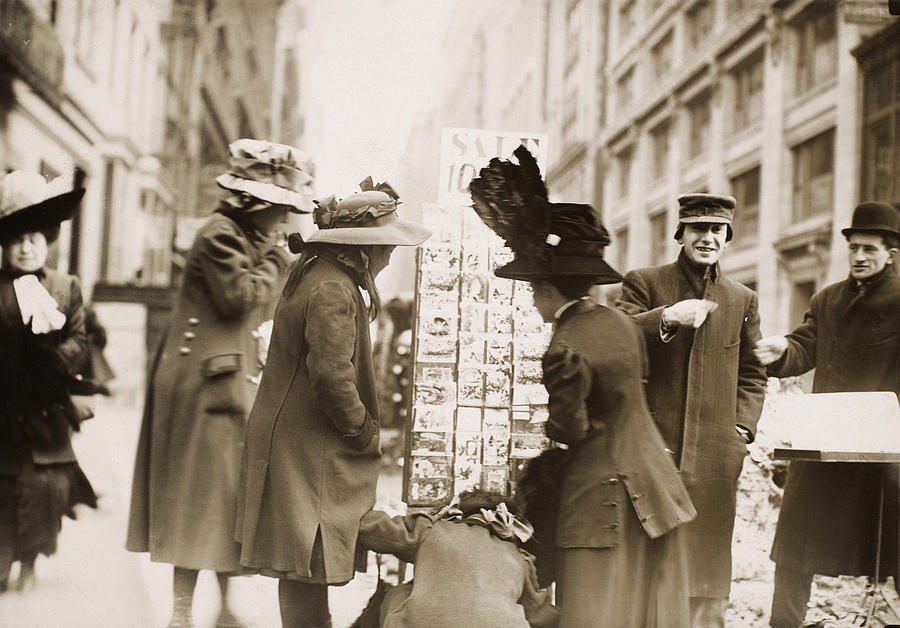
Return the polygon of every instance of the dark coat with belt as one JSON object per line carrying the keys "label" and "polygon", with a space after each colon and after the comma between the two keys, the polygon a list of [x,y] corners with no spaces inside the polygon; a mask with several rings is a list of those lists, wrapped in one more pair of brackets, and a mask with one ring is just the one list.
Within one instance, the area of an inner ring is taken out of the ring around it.
{"label": "dark coat with belt", "polygon": [[[626,527],[638,522],[646,536],[638,536],[645,542],[656,539],[694,518],[696,513],[670,453],[648,411],[642,383],[646,365],[643,344],[638,328],[621,312],[581,300],[563,311],[543,359],[543,379],[549,395],[548,437],[571,446],[570,458],[562,480],[556,543],[563,551],[587,548],[623,549],[627,538]],[[604,593],[589,585],[592,575],[581,573],[578,582],[564,582],[563,624],[572,606],[598,604]],[[629,604],[651,607],[655,601],[634,599]],[[598,553],[597,569],[610,568]],[[661,587],[677,583],[659,583]]]}
{"label": "dark coat with belt", "polygon": [[[45,412],[47,402],[54,407],[51,413],[69,401],[67,382],[74,373],[85,347],[84,311],[80,284],[77,277],[60,273],[50,269],[43,269],[36,274],[40,282],[56,301],[58,310],[67,317],[62,329],[47,334],[33,335],[29,326],[23,323],[13,284],[16,275],[5,269],[0,272],[0,399],[0,475],[15,475],[21,470],[22,456],[30,457],[35,464],[44,465],[77,462],[69,436],[70,421],[62,416],[51,417],[59,424],[48,428],[60,436],[40,442],[24,436],[22,431],[11,424],[39,420],[35,415]],[[25,407],[11,400],[24,394]],[[6,386],[27,386],[29,390],[7,390]],[[40,355],[45,355],[52,364],[42,362]],[[28,377],[27,372],[34,372],[37,377]]]}
{"label": "dark coat with belt", "polygon": [[[734,429],[739,424],[754,434],[764,399],[766,374],[753,355],[754,345],[760,336],[756,293],[722,274],[717,267],[706,277],[681,253],[676,263],[631,271],[624,278],[622,295],[616,305],[639,323],[647,343],[650,371],[646,387],[647,403],[669,448],[673,450],[699,516],[687,528],[692,597],[728,597],[731,579],[731,546],[736,504],[736,487],[746,450],[745,441]],[[659,336],[663,308],[689,298],[706,298],[719,304],[698,329],[679,329],[668,343]]]}
{"label": "dark coat with belt", "polygon": [[[873,575],[878,509],[882,473],[888,482],[886,492],[882,574],[898,576],[897,557],[897,466],[866,463],[824,463],[795,461],[790,464],[771,557],[775,561],[797,570],[826,575]],[[804,322],[788,335],[788,349],[781,359],[769,366],[768,374],[779,377],[799,375],[815,367],[814,392],[892,391],[900,396],[900,278],[892,265],[863,285],[852,278],[830,285],[812,297]]]}
{"label": "dark coat with belt", "polygon": [[255,391],[251,378],[258,373],[257,342],[252,333],[262,321],[264,308],[272,298],[289,258],[287,253],[221,213],[216,213],[200,228],[187,259],[183,284],[150,377],[135,467],[127,543],[130,551],[150,551],[151,559],[186,568],[230,572],[239,570],[239,548],[233,537],[244,428]]}
{"label": "dark coat with belt", "polygon": [[304,272],[295,286],[293,275],[277,307],[267,363],[248,423],[245,468],[239,506],[237,538],[242,544],[241,563],[246,571],[320,583],[343,583],[352,579],[355,568],[365,570],[365,553],[355,553],[360,518],[373,507],[380,458],[376,386],[369,330],[368,311],[356,282],[334,260],[316,257],[291,272]]}

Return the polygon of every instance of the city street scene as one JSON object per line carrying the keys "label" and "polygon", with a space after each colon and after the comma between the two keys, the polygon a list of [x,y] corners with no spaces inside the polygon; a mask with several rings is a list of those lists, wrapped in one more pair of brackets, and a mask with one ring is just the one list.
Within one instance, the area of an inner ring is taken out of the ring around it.
{"label": "city street scene", "polygon": [[900,627],[900,0],[0,0],[0,626],[35,628],[291,627],[832,628]]}

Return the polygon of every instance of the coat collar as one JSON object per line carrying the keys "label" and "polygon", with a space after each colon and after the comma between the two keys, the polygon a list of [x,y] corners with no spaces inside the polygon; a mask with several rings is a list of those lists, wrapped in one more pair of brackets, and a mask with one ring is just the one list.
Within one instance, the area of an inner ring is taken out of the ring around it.
{"label": "coat collar", "polygon": [[578,314],[587,311],[593,307],[593,302],[589,299],[579,299],[563,310],[556,321],[556,325],[558,326]]}
{"label": "coat collar", "polygon": [[716,285],[719,275],[719,267],[718,262],[713,265],[699,265],[691,261],[687,256],[682,248],[677,260],[676,264],[688,281],[698,298],[702,297],[705,291],[707,280]]}

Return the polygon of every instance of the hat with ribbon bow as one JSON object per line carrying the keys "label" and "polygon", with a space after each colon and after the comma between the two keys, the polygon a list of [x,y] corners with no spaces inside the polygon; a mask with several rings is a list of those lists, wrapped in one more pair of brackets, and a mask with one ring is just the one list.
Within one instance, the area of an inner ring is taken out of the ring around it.
{"label": "hat with ribbon bow", "polygon": [[243,193],[272,204],[289,206],[296,213],[310,213],[313,208],[312,204],[314,164],[312,158],[298,148],[266,141],[245,138],[234,141],[229,146],[229,170],[216,178],[217,185],[234,192]]}
{"label": "hat with ribbon bow", "polygon": [[314,221],[319,229],[306,238],[306,242],[315,242],[360,245],[390,245],[413,246],[420,244],[431,235],[431,230],[421,224],[401,219],[397,215],[399,197],[395,190],[386,182],[375,184],[370,176],[360,183],[361,191],[338,202],[334,195],[315,200]]}

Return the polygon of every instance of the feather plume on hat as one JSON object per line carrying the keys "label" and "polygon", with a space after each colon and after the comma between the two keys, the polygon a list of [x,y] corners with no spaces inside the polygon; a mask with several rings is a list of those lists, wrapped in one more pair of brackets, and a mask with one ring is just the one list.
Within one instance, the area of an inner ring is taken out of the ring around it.
{"label": "feather plume on hat", "polygon": [[489,163],[469,185],[474,209],[485,225],[501,237],[516,255],[532,258],[545,258],[548,253],[544,243],[549,233],[550,219],[547,189],[542,179],[537,162],[528,149],[520,145],[513,153],[519,163],[492,158]]}
{"label": "feather plume on hat", "polygon": [[519,146],[513,153],[519,164],[494,158],[469,185],[474,208],[484,224],[502,238],[514,254],[514,260],[494,270],[497,277],[530,281],[563,276],[590,279],[593,284],[621,282],[621,276],[603,260],[603,250],[610,242],[608,234],[590,205],[570,203],[551,203],[536,160],[524,146]]}

